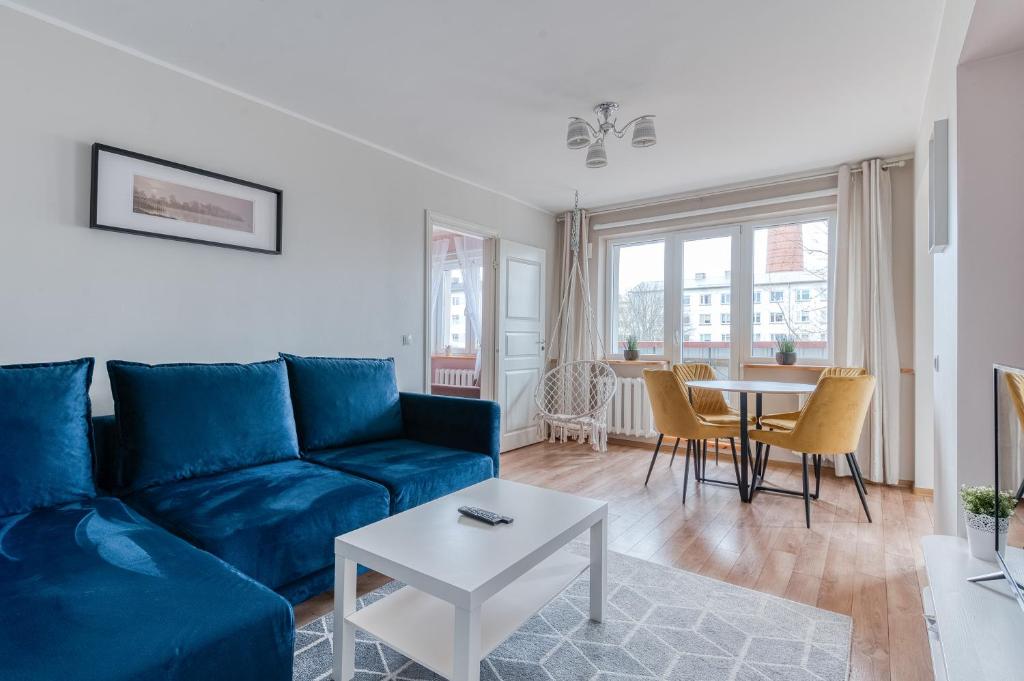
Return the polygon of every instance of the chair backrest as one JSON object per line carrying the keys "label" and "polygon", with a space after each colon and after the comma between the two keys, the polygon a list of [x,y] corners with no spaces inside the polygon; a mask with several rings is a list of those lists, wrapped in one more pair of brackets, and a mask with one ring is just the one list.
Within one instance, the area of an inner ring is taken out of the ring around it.
{"label": "chair backrest", "polygon": [[642,374],[646,384],[655,424],[655,429],[660,433],[667,436],[688,438],[695,437],[700,427],[699,419],[688,398],[684,387],[674,371],[645,369]]}
{"label": "chair backrest", "polygon": [[[701,414],[730,414],[730,409],[723,395],[720,391],[704,389],[691,389],[690,398],[694,409]],[[705,363],[685,363],[673,365],[673,370],[681,382],[700,380],[714,380],[718,378],[710,365]]]}
{"label": "chair backrest", "polygon": [[563,418],[583,418],[602,413],[614,395],[617,379],[613,369],[607,363],[596,360],[580,360],[556,366],[547,372],[538,384],[534,397],[536,403],[542,415]]}
{"label": "chair backrest", "polygon": [[858,376],[828,376],[820,379],[814,392],[807,401],[794,427],[789,447],[795,451],[818,454],[844,454],[856,450],[875,386],[875,377],[865,374]]}
{"label": "chair backrest", "polygon": [[867,373],[866,369],[858,367],[828,367],[822,371],[819,379],[827,377],[852,377],[866,375]]}

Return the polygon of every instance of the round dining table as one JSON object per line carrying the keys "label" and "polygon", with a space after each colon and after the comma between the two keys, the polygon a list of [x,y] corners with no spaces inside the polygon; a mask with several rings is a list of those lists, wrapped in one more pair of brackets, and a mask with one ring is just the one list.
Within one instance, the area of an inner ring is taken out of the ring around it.
{"label": "round dining table", "polygon": [[[741,448],[741,461],[738,485],[741,500],[747,503],[751,502],[756,488],[758,471],[751,468],[751,457],[750,452],[748,394],[755,394],[755,414],[757,418],[755,427],[760,429],[763,394],[803,395],[812,393],[815,389],[815,384],[787,382],[748,380],[692,380],[684,382],[689,389],[705,389],[739,394],[739,421]],[[748,469],[751,469],[751,477],[748,477]]]}

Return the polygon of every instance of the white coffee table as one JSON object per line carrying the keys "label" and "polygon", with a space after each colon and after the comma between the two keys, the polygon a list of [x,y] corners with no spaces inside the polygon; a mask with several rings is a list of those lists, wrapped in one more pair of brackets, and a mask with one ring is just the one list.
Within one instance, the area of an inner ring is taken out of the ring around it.
{"label": "white coffee table", "polygon": [[[354,674],[354,630],[361,628],[432,671],[453,681],[478,681],[481,660],[583,572],[590,567],[590,618],[601,622],[605,605],[607,577],[607,503],[500,479],[492,479],[341,536],[335,539],[334,681],[350,681]],[[407,587],[356,611],[356,568],[358,563],[405,583]],[[459,515],[459,506],[476,506],[515,518],[513,524],[492,526]],[[590,532],[589,559],[563,549],[588,528]]]}

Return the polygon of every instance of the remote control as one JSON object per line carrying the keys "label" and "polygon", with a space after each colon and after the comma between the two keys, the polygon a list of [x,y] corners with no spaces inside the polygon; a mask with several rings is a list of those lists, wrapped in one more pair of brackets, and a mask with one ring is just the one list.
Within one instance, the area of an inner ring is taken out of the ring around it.
{"label": "remote control", "polygon": [[479,520],[493,526],[502,523],[509,524],[513,522],[513,518],[507,516],[503,516],[484,509],[473,507],[463,507],[457,509],[462,515]]}

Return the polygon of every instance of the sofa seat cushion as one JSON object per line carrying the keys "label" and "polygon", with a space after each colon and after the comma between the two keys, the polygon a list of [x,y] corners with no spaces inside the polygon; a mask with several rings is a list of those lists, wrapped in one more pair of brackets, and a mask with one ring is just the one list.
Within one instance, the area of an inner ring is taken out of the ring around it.
{"label": "sofa seat cushion", "polygon": [[7,681],[62,679],[81,681],[191,680],[198,679],[240,680],[263,679],[284,681],[291,678],[294,633],[292,612],[286,600],[228,565],[158,527],[114,498],[101,498],[0,518],[0,603],[4,604],[0,625],[0,676]]}
{"label": "sofa seat cushion", "polygon": [[401,512],[495,476],[492,458],[487,455],[404,439],[391,439],[343,448],[304,454],[306,458],[319,464],[377,482],[385,486],[390,493],[392,514]]}
{"label": "sofa seat cushion", "polygon": [[124,458],[119,472],[118,491],[134,491],[153,485],[300,457],[286,369],[282,360],[247,364],[175,364],[149,365],[119,361],[107,362],[114,400],[121,454]]}
{"label": "sofa seat cushion", "polygon": [[263,465],[226,473],[156,486],[130,495],[126,501],[169,530],[219,557],[268,587],[276,589],[331,565],[334,561],[333,540],[336,536],[387,517],[389,508],[388,491],[381,485],[304,461],[298,460]]}
{"label": "sofa seat cushion", "polygon": [[89,392],[94,362],[91,357],[62,363],[0,366],[0,516],[26,512],[38,508],[58,505],[95,496],[92,472],[91,416]]}
{"label": "sofa seat cushion", "polygon": [[404,436],[402,416],[394,359],[302,357],[280,353],[287,366],[300,443],[303,451],[342,447],[369,441],[397,438]]}

